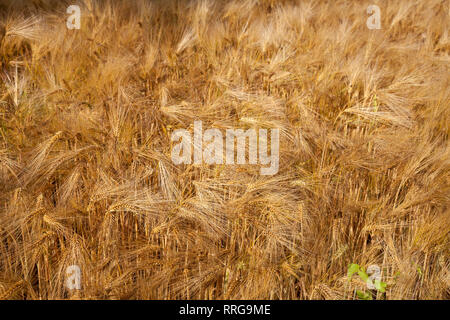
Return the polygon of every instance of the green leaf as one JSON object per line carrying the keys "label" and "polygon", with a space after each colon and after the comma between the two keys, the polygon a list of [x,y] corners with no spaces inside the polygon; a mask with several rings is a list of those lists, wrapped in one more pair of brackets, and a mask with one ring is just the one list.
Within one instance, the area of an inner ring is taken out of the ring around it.
{"label": "green leaf", "polygon": [[366,281],[370,278],[369,277],[365,271],[363,270],[365,269],[360,268],[360,271],[359,269],[358,274],[363,281],[366,282],[368,282]]}
{"label": "green leaf", "polygon": [[379,280],[375,280],[375,283],[374,284],[376,289],[380,292],[384,293],[386,291],[385,289],[387,285],[386,283]]}
{"label": "green leaf", "polygon": [[360,268],[361,267],[357,264],[351,264],[348,269],[347,276],[348,276],[348,280],[350,281],[352,276],[356,273],[359,272]]}
{"label": "green leaf", "polygon": [[422,275],[422,271],[420,267],[418,265],[417,267],[417,272],[418,272],[421,277]]}
{"label": "green leaf", "polygon": [[356,289],[357,297],[358,295],[359,299],[364,300],[372,300],[372,297],[370,293],[364,292],[357,290]]}

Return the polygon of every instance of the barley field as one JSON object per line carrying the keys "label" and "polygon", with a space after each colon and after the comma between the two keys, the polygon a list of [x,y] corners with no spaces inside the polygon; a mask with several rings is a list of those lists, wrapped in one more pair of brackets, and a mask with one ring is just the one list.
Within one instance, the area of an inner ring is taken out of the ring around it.
{"label": "barley field", "polygon": [[[99,1],[1,0],[0,11],[0,299],[362,299],[450,299],[450,36],[449,0],[346,1],[308,0]],[[193,130],[194,121],[202,121],[204,128],[279,128],[279,171],[272,175],[260,175],[260,164],[175,164],[170,156],[176,143],[170,138],[175,129]],[[370,289],[362,276],[347,274],[352,263],[367,271],[369,266],[378,266],[383,288]],[[68,6],[77,4],[81,10],[80,28],[68,28]],[[380,28],[368,28],[369,5],[380,7]],[[80,283],[76,288],[66,285],[75,265]]]}

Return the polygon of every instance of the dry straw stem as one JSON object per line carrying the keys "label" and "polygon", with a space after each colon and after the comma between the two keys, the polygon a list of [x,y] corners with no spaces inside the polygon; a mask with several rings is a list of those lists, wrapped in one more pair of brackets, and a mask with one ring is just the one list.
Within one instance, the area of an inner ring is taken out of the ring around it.
{"label": "dry straw stem", "polygon": [[[0,298],[11,299],[354,299],[354,289],[365,289],[356,279],[349,283],[346,277],[348,264],[380,265],[383,281],[388,283],[385,299],[449,299],[450,182],[449,167],[450,82],[449,1],[438,0],[356,1],[335,0],[273,1],[266,0],[198,1],[81,1],[81,30],[66,29],[67,1],[1,1],[0,5],[0,206]],[[171,133],[178,128],[192,129],[193,120],[202,120],[204,128],[280,128],[280,170],[275,176],[260,176],[258,165],[174,165],[171,160]],[[73,293],[64,286],[66,268],[77,264],[82,272],[82,289]],[[366,26],[368,4],[377,4],[381,10],[381,30],[369,30]],[[21,61],[16,71],[13,61]]]}

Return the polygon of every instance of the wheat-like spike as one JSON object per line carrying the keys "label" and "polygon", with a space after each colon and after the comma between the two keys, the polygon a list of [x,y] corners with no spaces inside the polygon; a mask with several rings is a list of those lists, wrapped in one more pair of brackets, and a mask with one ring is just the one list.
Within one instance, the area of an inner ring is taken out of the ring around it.
{"label": "wheat-like spike", "polygon": [[9,297],[25,283],[23,282],[25,281],[21,280],[12,285],[11,287],[1,294],[0,295],[0,300],[5,300]]}

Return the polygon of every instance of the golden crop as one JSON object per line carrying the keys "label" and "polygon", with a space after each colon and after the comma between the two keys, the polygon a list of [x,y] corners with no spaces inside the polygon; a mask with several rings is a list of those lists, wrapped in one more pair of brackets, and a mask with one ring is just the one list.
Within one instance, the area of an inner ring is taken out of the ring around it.
{"label": "golden crop", "polygon": [[[347,281],[348,264],[379,265],[387,293],[375,295],[379,299],[450,299],[450,147],[450,79],[449,0],[346,1],[301,0],[163,1],[81,1],[81,29],[66,28],[68,1],[39,0],[21,1],[1,1],[0,7],[0,299],[356,299],[355,290],[366,288],[357,278]],[[195,119],[212,128],[280,128],[279,172],[272,176],[259,175],[259,165],[172,164],[170,133],[179,128],[191,129]],[[66,289],[66,269],[73,264],[81,268],[81,290]],[[367,5],[376,4],[381,8],[381,30],[367,28]]]}

